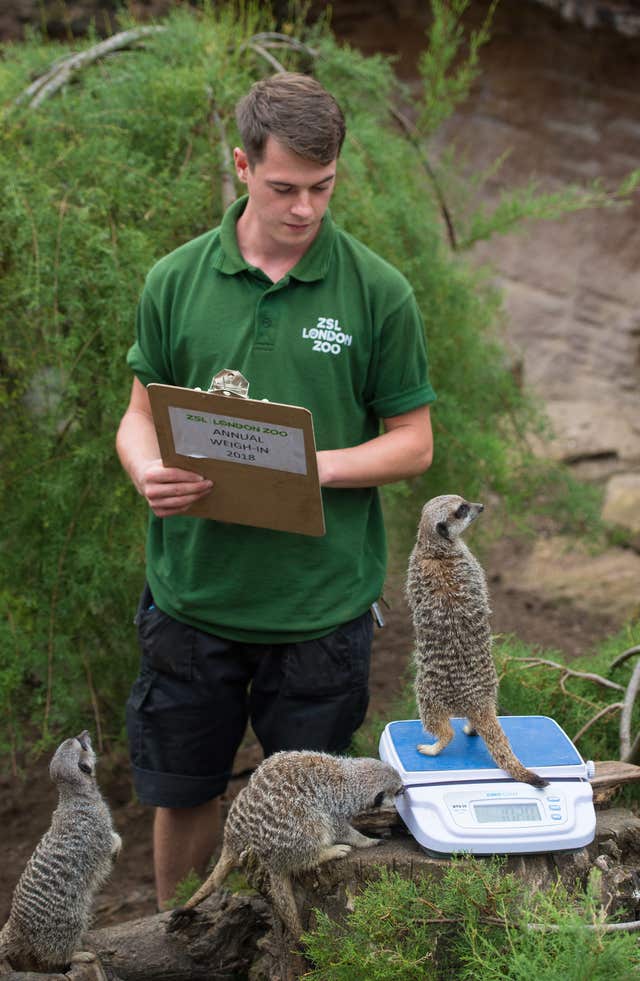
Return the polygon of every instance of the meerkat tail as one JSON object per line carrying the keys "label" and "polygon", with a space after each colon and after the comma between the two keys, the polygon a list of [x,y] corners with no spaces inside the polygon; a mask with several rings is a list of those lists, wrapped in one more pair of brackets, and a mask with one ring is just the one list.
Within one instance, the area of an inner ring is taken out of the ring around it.
{"label": "meerkat tail", "polygon": [[537,788],[548,786],[548,781],[525,767],[516,757],[495,713],[487,711],[481,714],[475,714],[469,718],[469,724],[483,738],[488,749],[495,762],[515,780],[529,784]]}
{"label": "meerkat tail", "polygon": [[295,899],[291,880],[289,876],[269,871],[269,878],[270,885],[269,892],[275,910],[286,928],[297,941],[300,937],[303,931],[302,925]]}
{"label": "meerkat tail", "polygon": [[186,910],[192,909],[198,905],[205,899],[215,890],[221,886],[233,868],[239,864],[235,855],[225,844],[223,846],[221,854],[214,868],[209,876],[194,894],[187,901],[181,909]]}
{"label": "meerkat tail", "polygon": [[185,904],[172,910],[167,926],[167,932],[179,931],[191,921],[195,908],[215,890],[220,887],[232,869],[239,864],[236,855],[223,844],[221,855],[210,875],[194,894],[189,898]]}

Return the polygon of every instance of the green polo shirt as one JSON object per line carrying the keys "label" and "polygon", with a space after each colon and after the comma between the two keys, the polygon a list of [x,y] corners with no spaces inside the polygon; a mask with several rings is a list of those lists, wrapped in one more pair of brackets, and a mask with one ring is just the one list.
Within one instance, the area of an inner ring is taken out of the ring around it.
{"label": "green polo shirt", "polygon": [[[435,399],[428,377],[423,323],[410,285],[399,272],[351,236],[336,228],[328,212],[314,241],[299,263],[277,284],[244,260],[238,248],[235,225],[247,202],[243,197],[226,211],[220,227],[192,240],[158,262],[148,276],[137,311],[137,340],[128,353],[128,362],[143,385],[155,382],[207,389],[213,375],[224,367],[239,370],[250,380],[250,397],[303,406],[312,412],[318,450],[358,445],[378,435],[381,419],[408,412]],[[293,642],[320,636],[364,612],[381,592],[386,566],[386,542],[377,489],[323,489],[323,495],[327,535],[318,538],[180,516],[164,519],[150,515],[147,549],[147,576],[157,606],[175,618],[226,638],[259,643]]]}

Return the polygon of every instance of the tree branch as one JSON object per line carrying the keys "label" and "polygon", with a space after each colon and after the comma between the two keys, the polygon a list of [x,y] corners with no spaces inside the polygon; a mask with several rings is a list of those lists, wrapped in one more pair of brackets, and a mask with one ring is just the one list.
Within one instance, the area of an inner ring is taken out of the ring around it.
{"label": "tree branch", "polygon": [[567,666],[550,660],[534,657],[524,657],[520,658],[514,658],[511,660],[527,663],[529,667],[544,666],[548,666],[561,671],[567,676],[575,677],[591,681],[602,686],[613,690],[624,691],[624,686],[614,682],[595,673],[576,671],[567,667]]}
{"label": "tree branch", "polygon": [[[636,697],[640,686],[640,662],[638,662],[635,667],[625,694],[620,722],[620,752],[621,760],[625,762],[635,762],[631,757],[631,728],[632,714]],[[637,751],[638,738],[634,743],[634,750]]]}
{"label": "tree branch", "polygon": [[636,645],[628,649],[621,654],[617,656],[611,664],[611,670],[619,666],[631,657],[636,654],[640,654],[640,645]]}
{"label": "tree branch", "polygon": [[61,88],[69,81],[73,74],[78,72],[87,65],[116,52],[127,48],[144,37],[159,33],[165,32],[167,28],[160,26],[147,26],[132,29],[113,35],[93,47],[56,61],[47,72],[35,80],[16,100],[16,104],[28,101],[30,108],[37,108],[43,101]]}
{"label": "tree branch", "polygon": [[608,705],[602,709],[586,723],[582,727],[572,738],[573,743],[577,742],[586,731],[601,718],[615,710],[619,710],[623,707],[623,703],[617,702]]}

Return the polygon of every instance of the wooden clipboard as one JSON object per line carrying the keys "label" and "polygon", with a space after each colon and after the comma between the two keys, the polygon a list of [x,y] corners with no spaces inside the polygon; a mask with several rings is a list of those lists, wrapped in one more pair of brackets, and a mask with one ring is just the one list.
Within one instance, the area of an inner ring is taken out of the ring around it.
{"label": "wooden clipboard", "polygon": [[318,475],[312,414],[304,408],[231,395],[153,383],[147,387],[163,464],[197,472],[212,480],[214,485],[210,493],[183,513],[192,516],[314,536],[325,535],[325,523]]}

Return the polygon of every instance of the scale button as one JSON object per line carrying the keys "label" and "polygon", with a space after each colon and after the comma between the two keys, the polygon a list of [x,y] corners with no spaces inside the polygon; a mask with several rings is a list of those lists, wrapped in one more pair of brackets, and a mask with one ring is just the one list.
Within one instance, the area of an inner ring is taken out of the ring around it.
{"label": "scale button", "polygon": [[561,801],[561,798],[558,796],[548,796],[547,799],[550,802],[556,803]]}
{"label": "scale button", "polygon": [[555,821],[561,821],[562,819],[562,814],[552,813],[551,815],[551,819]]}
{"label": "scale button", "polygon": [[550,804],[549,807],[550,811],[559,811],[561,810],[561,806],[558,802],[558,804]]}

